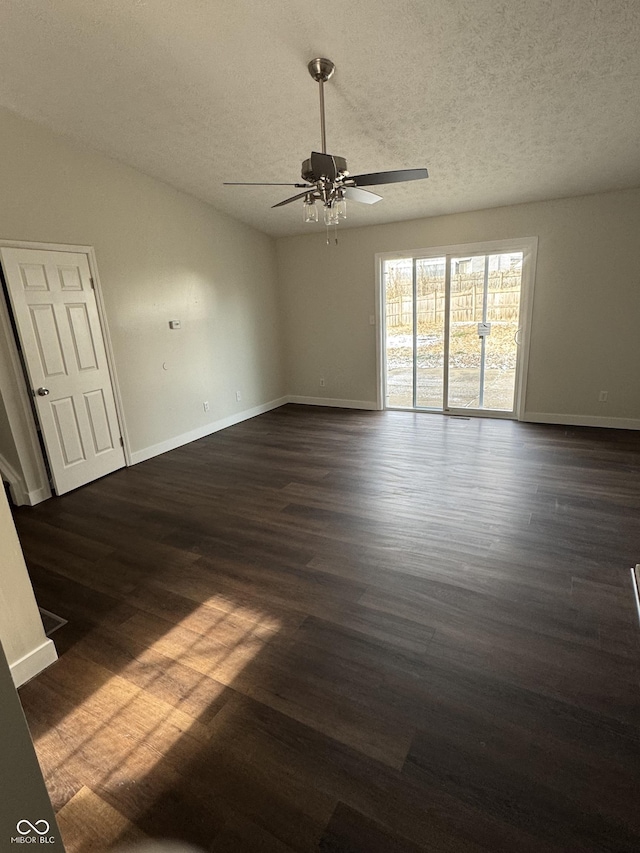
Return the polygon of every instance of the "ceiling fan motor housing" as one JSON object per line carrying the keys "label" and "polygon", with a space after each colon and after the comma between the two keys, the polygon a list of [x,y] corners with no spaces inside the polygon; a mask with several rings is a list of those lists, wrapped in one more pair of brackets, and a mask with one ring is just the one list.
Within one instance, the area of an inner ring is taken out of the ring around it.
{"label": "ceiling fan motor housing", "polygon": [[[315,183],[323,177],[322,175],[315,175],[311,165],[311,159],[303,160],[301,175],[302,179],[310,183]],[[343,174],[347,172],[347,164],[344,158],[332,155],[336,166],[336,170],[338,174]]]}

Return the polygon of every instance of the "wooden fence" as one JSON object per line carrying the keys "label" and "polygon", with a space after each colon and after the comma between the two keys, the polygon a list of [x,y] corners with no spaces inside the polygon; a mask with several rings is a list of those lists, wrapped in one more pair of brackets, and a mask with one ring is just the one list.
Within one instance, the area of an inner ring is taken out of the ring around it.
{"label": "wooden fence", "polygon": [[[482,306],[484,283],[482,273],[452,276],[451,285],[451,322],[478,322],[482,320]],[[498,272],[490,274],[487,298],[487,320],[491,322],[517,320],[519,311],[520,291],[520,276]],[[419,325],[442,325],[444,321],[445,304],[444,283],[442,278],[436,279],[423,279],[418,283],[417,316]],[[396,295],[387,294],[386,305],[387,327],[411,327],[413,322],[413,301],[409,287],[395,289]]]}

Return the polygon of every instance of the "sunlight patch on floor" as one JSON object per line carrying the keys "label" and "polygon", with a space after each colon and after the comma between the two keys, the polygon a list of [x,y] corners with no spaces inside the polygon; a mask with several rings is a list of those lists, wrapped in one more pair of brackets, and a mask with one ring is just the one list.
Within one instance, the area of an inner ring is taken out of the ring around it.
{"label": "sunlight patch on floor", "polygon": [[[128,833],[127,821],[95,792],[138,785],[162,761],[174,766],[176,775],[197,756],[213,734],[214,727],[179,709],[181,704],[197,690],[203,707],[212,706],[280,630],[280,622],[271,615],[237,604],[232,609],[230,599],[213,596],[174,626],[142,610],[119,626],[117,631],[139,648],[143,642],[146,648],[115,674],[82,655],[82,640],[56,664],[57,690],[72,703],[77,685],[94,687],[90,694],[34,740],[46,778],[61,772],[84,785],[59,811],[61,832],[70,853],[94,850],[95,838],[103,838],[103,846]],[[194,678],[172,704],[154,693],[154,682],[167,679],[177,667],[192,669]],[[150,670],[142,688],[126,677],[136,671],[138,678],[146,666]],[[170,788],[172,772],[163,768],[163,778]],[[47,759],[48,755],[56,755],[55,767]],[[160,634],[163,621],[169,630]],[[82,830],[83,821],[86,825],[86,838]]]}

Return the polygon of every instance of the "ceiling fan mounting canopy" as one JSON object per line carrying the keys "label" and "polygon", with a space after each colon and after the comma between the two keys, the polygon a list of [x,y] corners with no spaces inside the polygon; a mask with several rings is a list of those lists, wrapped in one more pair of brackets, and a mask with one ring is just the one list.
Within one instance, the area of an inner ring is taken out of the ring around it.
{"label": "ceiling fan mounting canopy", "polygon": [[[279,183],[234,182],[235,185],[262,185],[293,186],[303,191],[272,206],[275,208],[283,206],[300,199],[304,199],[305,207],[314,207],[317,199],[325,207],[325,221],[337,222],[339,209],[341,217],[345,215],[345,199],[362,203],[372,204],[382,200],[381,196],[359,188],[364,186],[417,180],[428,178],[427,168],[397,170],[357,175],[353,176],[348,173],[346,158],[328,154],[326,148],[324,85],[335,73],[335,64],[327,58],[317,57],[309,62],[307,67],[311,76],[319,85],[322,152],[313,151],[310,158],[302,162],[301,178],[304,183],[283,184]],[[307,221],[317,221],[316,215]]]}
{"label": "ceiling fan mounting canopy", "polygon": [[335,70],[335,65],[331,60],[324,58],[314,58],[308,64],[308,69],[310,74],[316,82],[327,82],[333,74]]}

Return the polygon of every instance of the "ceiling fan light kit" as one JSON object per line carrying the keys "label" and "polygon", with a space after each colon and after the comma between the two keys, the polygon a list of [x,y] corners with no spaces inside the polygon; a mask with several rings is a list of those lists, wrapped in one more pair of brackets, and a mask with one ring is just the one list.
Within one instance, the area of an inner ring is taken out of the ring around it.
{"label": "ceiling fan light kit", "polygon": [[274,208],[284,206],[298,200],[303,199],[303,222],[319,222],[318,201],[323,209],[323,221],[328,230],[329,225],[337,226],[347,215],[347,200],[368,204],[378,203],[383,197],[360,187],[424,179],[429,176],[426,168],[389,171],[351,176],[348,171],[346,159],[326,153],[326,126],[324,96],[324,85],[335,73],[335,65],[331,60],[319,57],[308,62],[308,72],[319,85],[321,136],[321,152],[312,152],[310,158],[302,162],[301,177],[304,183],[285,184],[281,183],[225,182],[225,185],[268,186],[292,186],[302,191],[272,206]]}

